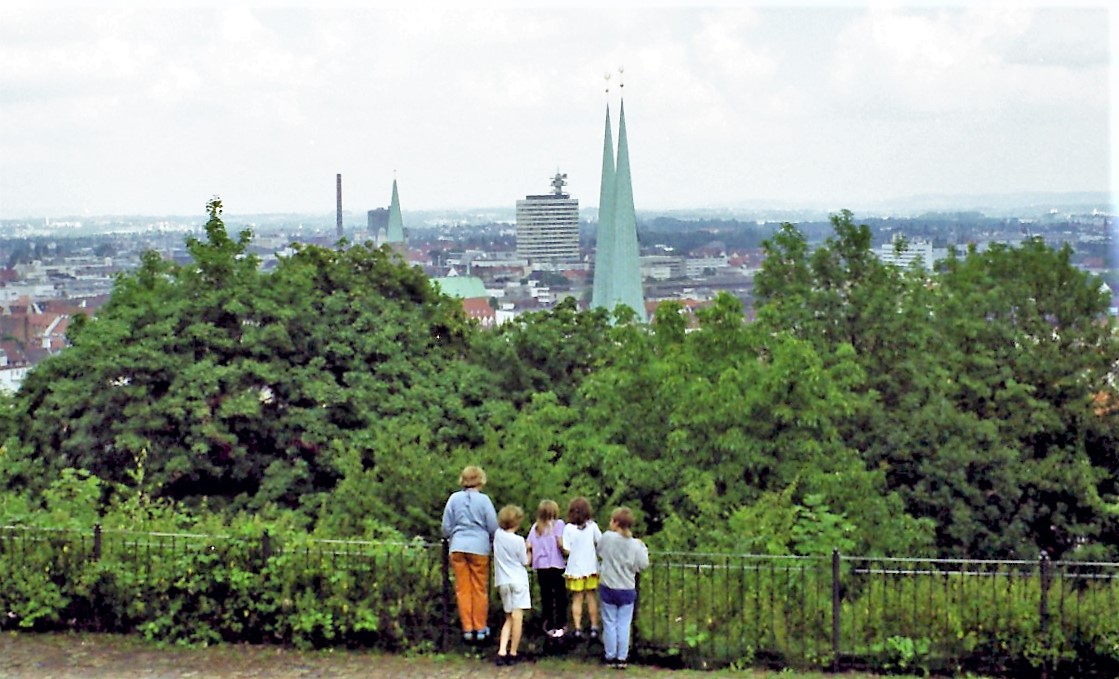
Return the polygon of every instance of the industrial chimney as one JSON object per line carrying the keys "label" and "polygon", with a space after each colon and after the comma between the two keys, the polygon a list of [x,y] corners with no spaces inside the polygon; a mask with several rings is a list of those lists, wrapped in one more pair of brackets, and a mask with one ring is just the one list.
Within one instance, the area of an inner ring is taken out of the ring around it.
{"label": "industrial chimney", "polygon": [[336,235],[338,240],[343,239],[342,202],[342,176],[340,173],[336,175]]}

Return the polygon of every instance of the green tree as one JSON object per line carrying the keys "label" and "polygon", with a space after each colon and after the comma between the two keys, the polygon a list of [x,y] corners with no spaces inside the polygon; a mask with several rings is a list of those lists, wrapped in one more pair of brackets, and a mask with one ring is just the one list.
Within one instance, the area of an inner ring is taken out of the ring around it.
{"label": "green tree", "polygon": [[356,449],[365,467],[378,467],[380,458],[417,469],[431,468],[431,457],[408,459],[401,452],[421,452],[378,434],[381,430],[408,431],[422,425],[431,432],[420,441],[425,456],[480,442],[485,433],[483,405],[489,398],[489,382],[465,361],[473,329],[456,301],[437,294],[419,270],[407,267],[391,250],[357,246],[340,251],[301,246],[268,274],[247,251],[252,235],[244,231],[235,241],[225,232],[219,200],[210,203],[205,240],[189,239],[193,262],[179,267],[147,252],[139,271],[119,278],[111,300],[94,319],[74,325],[71,347],[33,370],[15,401],[21,454],[45,459],[54,469],[81,467],[111,482],[134,483],[128,472],[146,459],[143,482],[153,496],[253,509],[274,503],[318,513],[323,498],[344,475],[341,457]]}
{"label": "green tree", "polygon": [[1070,249],[1053,250],[1037,239],[1016,248],[1001,246],[950,258],[934,271],[918,265],[906,270],[884,265],[873,256],[869,228],[855,224],[847,211],[832,218],[835,235],[811,253],[802,234],[788,224],[766,244],[768,254],[756,284],[761,301],[758,325],[771,333],[785,330],[814,344],[825,365],[834,364],[847,346],[867,378],[857,390],[865,405],[838,424],[843,439],[860,452],[868,468],[885,471],[889,489],[900,494],[913,514],[935,520],[939,549],[944,554],[982,556],[1031,556],[1041,548],[1056,556],[1115,535],[1115,417],[1101,416],[1093,404],[1115,393],[1107,376],[1119,351],[1097,280],[1072,266]]}

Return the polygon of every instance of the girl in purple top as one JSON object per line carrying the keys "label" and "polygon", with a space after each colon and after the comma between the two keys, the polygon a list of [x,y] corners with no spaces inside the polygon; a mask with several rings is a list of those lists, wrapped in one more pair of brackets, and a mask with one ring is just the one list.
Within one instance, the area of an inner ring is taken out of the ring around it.
{"label": "girl in purple top", "polygon": [[536,521],[527,538],[531,555],[531,565],[535,573],[539,587],[545,631],[549,636],[562,636],[566,622],[567,604],[564,574],[565,560],[559,544],[559,539],[563,532],[564,522],[559,518],[559,508],[556,502],[549,500],[542,500],[539,505],[536,516]]}

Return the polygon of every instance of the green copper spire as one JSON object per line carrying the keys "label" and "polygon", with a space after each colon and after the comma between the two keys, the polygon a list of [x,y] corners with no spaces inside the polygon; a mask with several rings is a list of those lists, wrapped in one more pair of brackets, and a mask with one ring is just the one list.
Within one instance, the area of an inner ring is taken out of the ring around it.
{"label": "green copper spire", "polygon": [[389,243],[404,243],[405,239],[396,178],[394,178],[392,189],[392,195],[389,211],[386,240]]}
{"label": "green copper spire", "polygon": [[605,307],[611,310],[613,305],[612,282],[615,236],[613,225],[614,207],[615,173],[609,104],[607,104],[599,204],[592,300],[591,307]]}
{"label": "green copper spire", "polygon": [[639,322],[647,322],[641,276],[635,214],[623,101],[620,108],[619,120],[618,153],[616,168],[614,197],[615,211],[613,226],[615,234],[614,258],[611,308],[619,304],[625,304],[635,311]]}

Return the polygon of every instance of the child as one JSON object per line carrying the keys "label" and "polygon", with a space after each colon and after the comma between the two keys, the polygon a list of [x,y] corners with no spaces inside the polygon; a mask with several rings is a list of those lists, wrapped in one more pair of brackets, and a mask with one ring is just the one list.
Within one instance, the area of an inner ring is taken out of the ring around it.
{"label": "child", "polygon": [[498,589],[505,613],[505,620],[500,632],[497,665],[513,664],[519,660],[517,653],[522,634],[523,610],[531,608],[528,577],[525,566],[530,563],[530,554],[525,541],[516,532],[524,518],[524,511],[516,505],[507,505],[497,514],[499,529],[494,535],[495,584]]}
{"label": "child", "polygon": [[598,543],[597,551],[601,561],[601,584],[599,590],[603,623],[604,659],[607,664],[618,669],[626,669],[630,640],[630,630],[636,599],[636,573],[649,566],[648,549],[642,541],[632,537],[631,531],[634,521],[632,511],[625,507],[619,507],[612,512],[609,530]]}
{"label": "child", "polygon": [[561,547],[569,559],[564,573],[567,587],[572,594],[571,612],[575,639],[583,638],[582,623],[583,602],[586,601],[591,626],[590,639],[597,639],[599,635],[598,601],[596,592],[598,585],[598,570],[596,548],[602,533],[593,519],[589,501],[582,496],[571,500],[568,511],[568,520],[562,532]]}
{"label": "child", "polygon": [[542,608],[544,631],[552,638],[561,637],[566,623],[567,607],[564,576],[565,560],[560,547],[560,541],[565,525],[564,521],[558,518],[559,507],[556,502],[547,499],[540,502],[536,516],[536,521],[527,538],[532,557],[532,564],[539,586]]}

